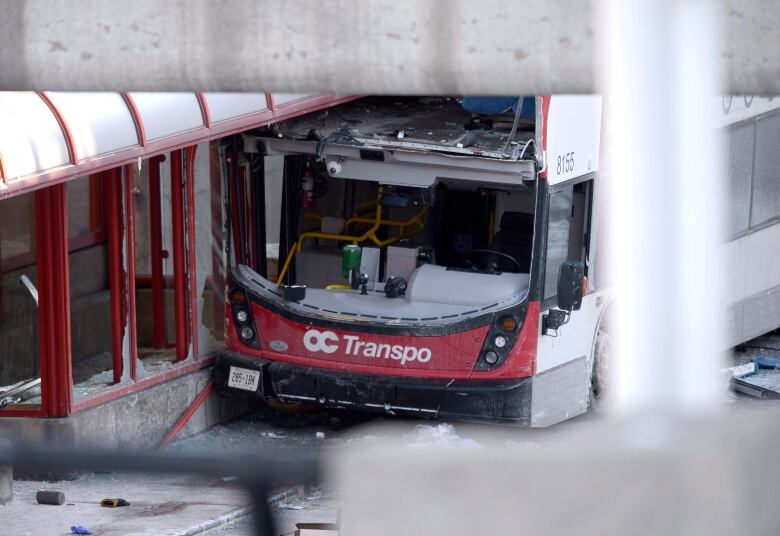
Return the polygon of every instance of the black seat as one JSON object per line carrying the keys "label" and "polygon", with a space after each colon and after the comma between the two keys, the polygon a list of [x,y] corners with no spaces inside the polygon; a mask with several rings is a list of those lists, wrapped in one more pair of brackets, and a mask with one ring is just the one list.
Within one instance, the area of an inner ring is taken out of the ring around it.
{"label": "black seat", "polygon": [[[504,212],[501,218],[499,231],[495,233],[490,248],[507,254],[514,258],[519,264],[521,273],[530,273],[530,266],[533,236],[534,214],[518,212]],[[501,260],[498,267],[499,271],[513,271],[517,268],[506,260]]]}

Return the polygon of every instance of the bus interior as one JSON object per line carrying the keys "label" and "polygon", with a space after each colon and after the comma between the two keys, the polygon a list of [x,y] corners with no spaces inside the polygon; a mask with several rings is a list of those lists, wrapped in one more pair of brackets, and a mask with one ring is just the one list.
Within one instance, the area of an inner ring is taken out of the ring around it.
{"label": "bus interior", "polygon": [[[535,105],[534,97],[504,99],[432,98],[366,98],[275,125],[245,138],[244,148],[264,156],[267,178],[271,160],[283,160],[283,184],[277,193],[282,209],[274,214],[279,222],[261,222],[269,244],[277,237],[265,229],[279,229],[278,256],[269,246],[270,258],[259,267],[238,266],[239,271],[261,297],[300,314],[392,325],[441,325],[499,311],[523,301],[529,288],[536,208]],[[249,230],[233,229],[233,233],[249,234]]]}

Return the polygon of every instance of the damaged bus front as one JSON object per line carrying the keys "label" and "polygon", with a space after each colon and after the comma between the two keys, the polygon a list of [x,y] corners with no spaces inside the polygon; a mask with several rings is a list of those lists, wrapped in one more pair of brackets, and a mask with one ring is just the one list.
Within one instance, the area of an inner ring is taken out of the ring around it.
{"label": "damaged bus front", "polygon": [[[225,151],[231,231],[226,338],[228,351],[218,360],[216,378],[220,390],[232,394],[418,416],[497,420],[527,425],[544,425],[587,409],[593,357],[586,347],[594,342],[596,322],[577,318],[598,313],[585,283],[589,268],[595,149],[585,172],[576,167],[574,150],[558,167],[559,182],[551,185],[545,149],[550,97],[506,99],[402,98],[368,98],[282,123],[244,138],[242,150]],[[267,221],[252,210],[253,197],[236,177],[275,158],[284,160],[277,259],[264,257],[275,236],[267,238]],[[543,338],[558,339],[554,353],[565,374],[538,382],[540,355],[547,351]],[[575,385],[560,407],[550,408],[544,391],[568,386]],[[548,254],[550,239],[558,250]],[[571,366],[581,356],[581,366]]]}

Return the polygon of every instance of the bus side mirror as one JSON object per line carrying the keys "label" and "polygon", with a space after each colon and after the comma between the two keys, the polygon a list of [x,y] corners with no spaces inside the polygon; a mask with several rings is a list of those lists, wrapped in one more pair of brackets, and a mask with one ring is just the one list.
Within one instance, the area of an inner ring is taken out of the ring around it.
{"label": "bus side mirror", "polygon": [[557,331],[570,320],[570,313],[581,308],[585,281],[584,272],[584,263],[576,261],[566,261],[560,264],[557,286],[557,308],[550,309],[542,318],[542,335],[557,336]]}
{"label": "bus side mirror", "polygon": [[579,261],[565,261],[560,266],[557,285],[557,308],[567,311],[579,310],[582,304],[584,280],[584,263]]}

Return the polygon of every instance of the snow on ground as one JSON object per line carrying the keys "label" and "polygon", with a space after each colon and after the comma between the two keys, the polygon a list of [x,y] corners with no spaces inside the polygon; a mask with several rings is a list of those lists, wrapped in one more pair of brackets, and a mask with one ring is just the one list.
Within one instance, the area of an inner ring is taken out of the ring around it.
{"label": "snow on ground", "polygon": [[480,449],[481,445],[473,439],[468,438],[464,438],[457,434],[453,425],[445,423],[434,425],[417,425],[412,432],[404,435],[402,439],[406,444],[406,449],[415,449],[436,447],[437,448],[455,448]]}

